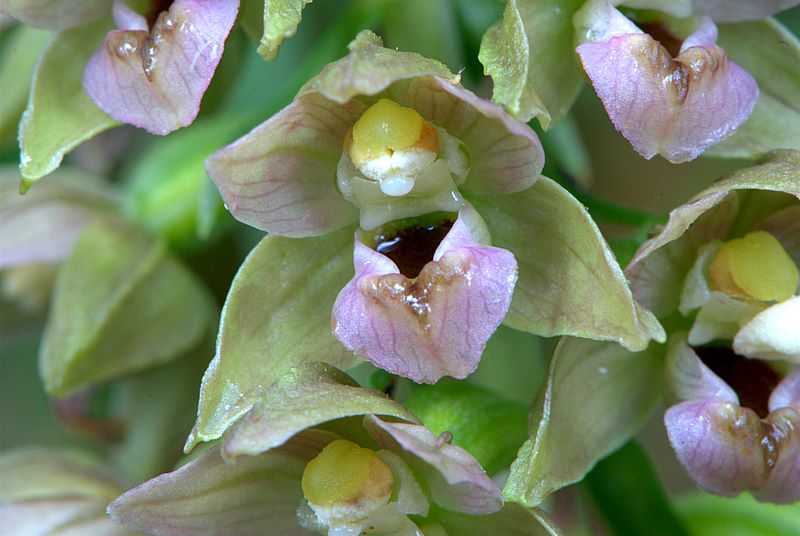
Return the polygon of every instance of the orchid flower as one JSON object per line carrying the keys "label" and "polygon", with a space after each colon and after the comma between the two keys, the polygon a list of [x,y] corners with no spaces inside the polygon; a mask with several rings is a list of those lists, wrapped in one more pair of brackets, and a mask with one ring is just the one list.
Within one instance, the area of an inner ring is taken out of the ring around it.
{"label": "orchid flower", "polygon": [[[96,0],[75,6],[73,2],[54,1],[30,3],[7,0],[0,3],[0,10],[29,23],[57,30],[81,26],[107,15],[112,15],[117,28],[107,34],[102,45],[87,62],[82,85],[96,105],[115,120],[142,128],[153,134],[164,135],[192,123],[198,114],[201,100],[221,59],[225,41],[236,19],[239,0],[177,0],[173,2],[147,1],[144,16],[122,0]],[[106,121],[105,129],[114,123]]]}
{"label": "orchid flower", "polygon": [[360,388],[349,377],[327,365],[310,363],[290,371],[264,395],[263,402],[227,433],[223,441],[174,472],[161,475],[127,492],[111,503],[108,510],[112,518],[130,528],[156,535],[252,535],[268,532],[276,534],[325,534],[332,536],[367,534],[418,536],[425,534],[484,534],[488,525],[508,535],[547,534],[549,524],[541,512],[503,504],[501,491],[472,456],[463,449],[451,444],[448,434],[437,436],[416,422],[416,418],[380,392]]}
{"label": "orchid flower", "polygon": [[[506,497],[534,507],[553,491],[582,478],[596,462],[631,438],[656,410],[664,396],[670,405],[665,418],[669,438],[680,462],[700,487],[715,494],[732,495],[748,489],[760,500],[779,503],[796,501],[800,495],[798,472],[798,365],[800,358],[798,271],[800,264],[800,152],[776,151],[757,164],[726,176],[670,213],[669,221],[640,248],[625,270],[636,299],[658,317],[669,331],[669,344],[652,344],[643,352],[631,352],[604,342],[564,338],[554,354],[544,392],[533,408],[533,415],[546,415],[536,424],[513,466],[505,492]],[[589,384],[594,389],[581,393],[579,386]]]}
{"label": "orchid flower", "polygon": [[733,133],[748,117],[753,110],[759,95],[758,86],[751,75],[727,58],[723,49],[716,45],[717,29],[710,17],[698,18],[695,30],[681,42],[671,35],[661,22],[651,24],[654,35],[664,35],[661,42],[641,29],[605,0],[591,0],[574,16],[580,43],[576,50],[583,66],[614,125],[631,144],[638,153],[648,159],[659,153],[674,164],[694,159],[707,148]]}
{"label": "orchid flower", "polygon": [[142,128],[153,134],[163,135],[192,123],[199,112],[200,103],[221,58],[225,41],[235,21],[238,8],[238,0],[178,0],[149,20],[120,0],[114,3],[113,12],[114,20],[118,28],[107,35],[103,46],[92,57],[87,64],[84,77],[84,88],[97,105],[116,120]]}
{"label": "orchid flower", "polygon": [[[784,153],[772,161],[779,175],[766,164],[749,175],[759,177],[748,184],[735,176],[719,184],[714,192],[676,210],[664,231],[641,250],[629,268],[633,289],[642,300],[663,315],[677,304],[677,312],[691,322],[689,332],[673,334],[667,352],[667,392],[674,405],[668,409],[664,418],[670,440],[680,462],[700,487],[717,494],[734,495],[749,489],[758,500],[783,503],[800,499],[800,367],[800,304],[798,267],[800,260],[800,170],[796,153]],[[656,286],[659,275],[679,292],[668,302],[664,286]],[[776,192],[746,191],[760,181]],[[780,171],[781,156],[787,165]],[[665,264],[666,255],[674,260]]]}
{"label": "orchid flower", "polygon": [[[235,143],[208,158],[207,169],[232,214],[241,221],[275,235],[298,238],[313,247],[308,237],[348,233],[353,237],[355,275],[331,302],[314,305],[332,308],[332,332],[342,345],[379,367],[419,382],[433,383],[445,375],[463,379],[476,368],[486,342],[510,309],[524,330],[532,323],[520,316],[534,308],[537,297],[547,308],[545,295],[531,296],[538,273],[518,265],[520,256],[529,265],[536,237],[519,239],[516,231],[508,247],[492,247],[489,242],[509,235],[515,225],[524,225],[518,214],[535,213],[539,201],[544,214],[572,213],[574,200],[550,180],[539,176],[544,161],[541,145],[533,130],[460,86],[457,78],[439,63],[414,54],[384,49],[378,36],[364,30],[350,46],[350,55],[332,64],[306,84],[291,104]],[[557,309],[573,298],[565,297],[551,304]],[[560,332],[552,323],[541,331]],[[641,345],[623,335],[624,344]],[[597,336],[617,339],[618,335],[593,333]],[[579,321],[567,328],[583,331]],[[629,301],[628,313],[639,314]],[[515,286],[522,288],[511,301]],[[572,322],[559,312],[560,321]]]}

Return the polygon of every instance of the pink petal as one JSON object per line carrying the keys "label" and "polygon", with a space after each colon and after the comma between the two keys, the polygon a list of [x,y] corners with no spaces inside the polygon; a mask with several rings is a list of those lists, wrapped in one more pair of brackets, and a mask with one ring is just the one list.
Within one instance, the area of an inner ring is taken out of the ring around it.
{"label": "pink petal", "polygon": [[695,400],[674,405],[668,409],[664,418],[670,442],[679,460],[694,481],[705,490],[719,495],[734,496],[742,491],[759,488],[767,478],[768,466],[760,444],[765,436],[761,421],[753,411],[728,402],[708,400]]}
{"label": "pink petal", "polygon": [[207,171],[217,186],[228,209],[239,221],[280,236],[303,237],[320,235],[339,228],[358,219],[358,210],[341,196],[336,187],[336,168],[342,153],[342,145],[345,135],[364,110],[364,106],[353,100],[343,105],[336,104],[316,92],[297,97],[292,103],[237,141],[213,154],[206,162]]}
{"label": "pink petal", "polygon": [[754,108],[759,92],[754,79],[743,69],[727,59],[724,50],[715,45],[717,28],[706,18],[698,30],[686,40],[678,57],[674,60],[662,45],[644,33],[617,35],[579,45],[576,49],[584,68],[615,126],[642,156],[648,159],[659,153],[674,164],[694,159],[706,148],[733,133],[747,118]]}
{"label": "pink petal", "polygon": [[235,20],[238,9],[238,0],[176,0],[167,12],[162,12],[149,33],[143,28],[142,21],[126,7],[115,6],[114,12],[116,21],[130,27],[113,31],[107,35],[104,45],[90,59],[84,73],[84,87],[96,104],[116,120],[143,128],[152,133],[163,135],[192,123],[198,113],[200,103],[221,58],[225,40]]}
{"label": "pink petal", "polygon": [[703,363],[692,348],[687,344],[685,334],[674,336],[670,339],[665,368],[665,380],[667,391],[674,400],[680,401],[698,399],[710,399],[738,404],[739,398],[730,386]]}
{"label": "pink petal", "polygon": [[414,468],[423,475],[430,490],[433,501],[446,509],[476,514],[486,514],[500,510],[503,505],[502,493],[495,483],[491,480],[478,463],[468,452],[437,437],[428,429],[420,425],[400,423],[388,423],[372,415],[366,417],[364,422],[367,429],[383,448],[389,449],[402,457]]}
{"label": "pink petal", "polygon": [[401,274],[393,261],[356,240],[354,254],[355,276],[340,292],[333,309],[333,332],[346,348],[363,356],[378,367],[419,382],[433,383],[447,374],[462,379],[476,369],[487,340],[506,315],[517,278],[517,262],[509,251],[476,243],[468,221],[470,208],[461,211],[458,219],[437,249],[433,258],[413,281]]}
{"label": "pink petal", "polygon": [[734,496],[743,491],[751,491],[759,500],[781,503],[792,502],[800,498],[800,412],[788,407],[773,412],[762,422],[752,410],[726,402],[707,400],[694,400],[673,406],[667,410],[664,418],[669,439],[678,458],[693,480],[703,489],[721,495]]}
{"label": "pink petal", "polygon": [[462,188],[480,194],[501,194],[517,192],[529,188],[540,176],[544,162],[544,154],[540,141],[535,133],[529,126],[514,119],[498,106],[478,97],[468,90],[437,77],[419,77],[410,82],[406,92],[399,91],[391,96],[405,105],[415,109],[428,120],[446,130],[451,135],[462,141],[470,151],[472,168]]}

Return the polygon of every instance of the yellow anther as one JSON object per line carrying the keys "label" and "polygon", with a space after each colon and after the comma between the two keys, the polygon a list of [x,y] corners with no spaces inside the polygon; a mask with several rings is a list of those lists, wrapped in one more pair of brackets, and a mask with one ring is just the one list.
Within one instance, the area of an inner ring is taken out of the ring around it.
{"label": "yellow anther", "polygon": [[426,147],[432,144],[426,138],[432,136],[436,137],[435,144],[438,152],[438,137],[436,133],[416,111],[410,108],[400,106],[393,101],[383,98],[368,108],[355,124],[352,130],[352,143],[350,147],[350,155],[354,164],[358,166],[365,161],[377,158],[386,154],[390,155],[395,151],[403,151],[411,148],[423,141]]}
{"label": "yellow anther", "polygon": [[393,477],[391,470],[372,450],[361,447],[347,440],[339,439],[329,444],[313,459],[307,464],[302,477],[301,485],[306,498],[312,505],[329,506],[344,504],[352,504],[384,498],[388,501],[392,489]]}
{"label": "yellow anther", "polygon": [[756,231],[748,234],[741,238],[728,241],[723,244],[709,266],[709,272],[712,288],[724,292],[729,295],[767,301],[783,301],[793,296],[797,288],[800,277],[797,266],[776,238],[764,231]]}

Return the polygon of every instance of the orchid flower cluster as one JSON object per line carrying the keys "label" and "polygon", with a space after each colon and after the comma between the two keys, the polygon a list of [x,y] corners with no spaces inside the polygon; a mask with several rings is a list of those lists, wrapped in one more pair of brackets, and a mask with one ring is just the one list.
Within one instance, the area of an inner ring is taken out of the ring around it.
{"label": "orchid flower cluster", "polygon": [[0,0],[0,364],[0,533],[12,535],[359,535],[414,536],[644,534],[800,535],[800,1],[705,0],[345,0]]}

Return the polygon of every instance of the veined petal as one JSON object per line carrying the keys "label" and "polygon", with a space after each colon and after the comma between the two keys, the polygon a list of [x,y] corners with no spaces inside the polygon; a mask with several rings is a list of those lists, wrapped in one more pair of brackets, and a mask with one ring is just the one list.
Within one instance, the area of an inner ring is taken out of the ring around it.
{"label": "veined petal", "polygon": [[800,410],[800,367],[795,367],[773,390],[769,399],[769,409],[771,412],[776,411],[781,408],[788,407]]}
{"label": "veined petal", "polygon": [[[614,125],[641,155],[648,159],[659,153],[674,164],[694,159],[706,148],[733,133],[752,112],[759,94],[756,82],[745,70],[728,60],[724,50],[716,45],[716,28],[710,19],[705,19],[696,32],[687,38],[678,57],[674,59],[660,43],[642,32],[620,34],[618,24],[609,24],[610,35],[601,28],[592,41],[581,44],[576,49],[584,68]],[[623,16],[617,12],[612,19]]]}
{"label": "veined petal", "polygon": [[795,363],[800,363],[800,296],[796,296],[788,300],[771,306],[753,317],[736,334],[733,341],[733,347],[735,352],[741,355],[766,359],[780,359],[789,360]]}
{"label": "veined petal", "polygon": [[736,404],[740,403],[738,397],[731,387],[704,364],[686,341],[685,334],[677,334],[670,338],[666,359],[665,376],[667,390],[673,400],[680,401],[698,399],[711,399],[730,402]]}
{"label": "veined petal", "polygon": [[366,428],[383,448],[387,448],[397,454],[424,476],[431,491],[432,500],[444,508],[467,513],[484,514],[499,511],[503,504],[502,493],[495,483],[489,478],[474,458],[462,448],[450,444],[441,437],[437,438],[432,432],[423,426],[412,424],[386,422],[374,416],[367,416],[364,421]]}
{"label": "veined petal", "polygon": [[142,28],[141,21],[123,8],[115,8],[115,19],[134,29],[120,29],[108,33],[104,44],[89,60],[84,75],[84,88],[100,108],[117,120],[143,128],[152,133],[163,135],[192,123],[198,113],[200,102],[221,58],[225,40],[235,20],[238,8],[238,0],[176,0],[167,12],[162,12],[149,32]]}
{"label": "veined petal", "polygon": [[669,407],[664,418],[669,440],[679,460],[693,480],[703,489],[720,495],[734,496],[742,491],[759,488],[767,478],[769,470],[766,450],[761,445],[766,436],[766,430],[757,415],[751,410],[729,402],[710,400],[693,400]]}
{"label": "veined petal", "polygon": [[355,276],[340,292],[333,309],[333,332],[346,348],[359,354],[379,367],[418,382],[434,383],[446,374],[461,379],[475,371],[489,336],[494,332],[507,312],[517,277],[517,264],[513,254],[505,250],[477,243],[467,220],[472,209],[468,208],[461,211],[457,220],[437,249],[432,259],[413,281],[400,273],[394,262],[356,240],[354,254]]}
{"label": "veined petal", "polygon": [[111,11],[111,0],[85,0],[78,2],[71,0],[0,0],[0,13],[4,14],[32,26],[56,30],[60,30],[84,24],[104,16]]}
{"label": "veined petal", "polygon": [[337,104],[318,94],[311,93],[299,97],[284,109],[243,137],[213,154],[206,162],[207,171],[217,186],[228,208],[237,219],[251,226],[282,236],[300,237],[321,235],[358,220],[358,210],[336,190],[336,170],[345,136],[366,107],[354,100],[344,104]]}
{"label": "veined petal", "polygon": [[235,536],[262,535],[268,526],[271,534],[286,536],[302,536],[310,533],[297,524],[296,510],[304,498],[300,482],[306,463],[316,456],[335,435],[316,431],[307,431],[296,436],[286,444],[263,455],[243,457],[234,464],[227,464],[222,458],[218,448],[212,449],[174,472],[161,475],[123,494],[109,505],[108,514],[119,523],[154,535]]}
{"label": "veined petal", "polygon": [[479,194],[506,194],[526,190],[538,179],[544,164],[544,154],[540,141],[535,133],[529,126],[514,119],[498,106],[488,101],[481,99],[468,90],[437,77],[421,77],[392,92],[392,96],[399,102],[416,110],[424,117],[464,143],[470,152],[471,170],[461,188]]}

